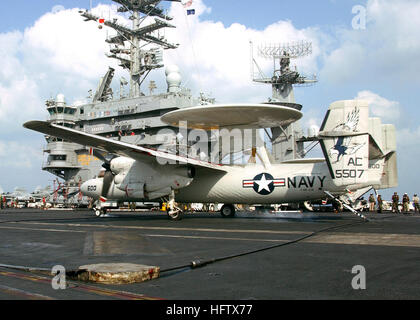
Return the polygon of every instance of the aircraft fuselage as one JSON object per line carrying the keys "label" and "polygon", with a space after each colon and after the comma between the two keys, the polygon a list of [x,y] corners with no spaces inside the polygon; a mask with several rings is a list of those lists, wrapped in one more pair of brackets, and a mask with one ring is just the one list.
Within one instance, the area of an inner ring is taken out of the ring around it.
{"label": "aircraft fuselage", "polygon": [[226,203],[249,204],[261,203],[272,204],[290,202],[298,202],[325,197],[324,190],[344,191],[343,188],[338,189],[329,176],[328,170],[325,164],[314,164],[284,165],[279,164],[266,168],[259,165],[243,167],[233,167],[226,173],[216,173],[205,170],[197,170],[196,177],[188,187],[179,190],[176,196],[176,200],[180,202],[211,202]]}
{"label": "aircraft fuselage", "polygon": [[[209,170],[205,168],[197,169],[194,178],[182,177],[185,182],[177,189],[175,196],[177,202],[188,203],[196,202],[203,203],[215,202],[220,203],[251,204],[271,204],[291,202],[298,202],[319,199],[325,197],[324,191],[344,194],[350,185],[338,185],[336,180],[331,179],[326,163],[320,163],[286,164],[279,164],[273,165],[268,168],[258,164],[254,165],[227,167],[227,172]],[[140,181],[146,172],[143,166],[133,165],[125,176],[138,176],[139,181],[131,189],[135,188],[129,192],[124,188],[119,187],[114,180],[106,196],[107,200],[126,201],[144,201],[160,199],[161,196],[166,196],[167,188],[163,187],[169,181],[182,181],[171,173],[170,166],[161,171],[160,177],[162,193],[158,193],[159,197],[149,197],[153,193],[147,191],[147,181]],[[98,199],[102,192],[102,178],[88,180],[82,187],[83,194]],[[350,186],[355,189],[363,186],[359,184]],[[141,187],[141,190],[134,190]],[[171,188],[174,188],[173,182]]]}

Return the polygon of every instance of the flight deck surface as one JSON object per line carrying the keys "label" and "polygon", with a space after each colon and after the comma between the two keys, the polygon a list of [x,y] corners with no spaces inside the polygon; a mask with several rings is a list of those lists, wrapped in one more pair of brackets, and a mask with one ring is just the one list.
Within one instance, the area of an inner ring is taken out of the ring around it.
{"label": "flight deck surface", "polygon": [[[104,217],[95,217],[91,211],[45,211],[29,209],[15,210],[0,210],[0,300],[29,299],[43,300],[54,299],[76,300],[118,299],[212,300],[349,299],[420,299],[419,257],[420,253],[420,215],[368,214],[368,223],[350,213],[238,213],[236,218],[223,218],[217,213],[186,213],[181,221],[169,221],[163,212],[113,212]],[[68,271],[83,265],[99,263],[129,263],[160,266],[160,278],[140,283],[109,285],[68,280],[66,290],[54,290],[51,284],[53,277],[46,272],[35,271],[29,272],[4,266],[33,267],[48,270],[60,264]],[[353,289],[353,278],[361,274],[352,271],[355,266],[363,266],[366,276],[366,289]],[[196,268],[188,267],[192,261],[211,262],[220,258],[228,258]],[[264,250],[235,257],[230,257],[258,249]],[[287,242],[302,239],[293,243]]]}

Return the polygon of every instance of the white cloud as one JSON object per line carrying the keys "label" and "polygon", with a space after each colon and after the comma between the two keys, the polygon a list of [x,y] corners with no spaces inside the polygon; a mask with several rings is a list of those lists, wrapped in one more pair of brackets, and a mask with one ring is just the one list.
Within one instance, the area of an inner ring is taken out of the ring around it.
{"label": "white cloud", "polygon": [[[89,89],[95,89],[100,77],[105,73],[109,65],[117,70],[116,76],[123,75],[116,60],[108,59],[103,55],[110,49],[105,42],[108,27],[100,30],[92,22],[88,23],[84,22],[77,9],[65,9],[60,7],[52,10],[41,17],[30,27],[21,32],[0,34],[2,45],[0,52],[0,121],[3,127],[12,126],[17,129],[17,123],[34,117],[46,118],[44,100],[64,92],[68,103],[85,98]],[[199,90],[212,93],[219,102],[229,102],[244,101],[260,102],[267,99],[271,94],[271,88],[266,85],[255,84],[251,81],[250,68],[250,50],[249,41],[274,43],[307,40],[314,42],[313,55],[298,61],[300,71],[313,73],[320,50],[315,29],[296,29],[290,21],[280,21],[269,26],[263,30],[254,30],[237,23],[225,27],[221,22],[204,20],[205,14],[212,11],[200,0],[196,0],[194,4],[196,11],[195,16],[186,16],[184,8],[178,3],[172,5],[170,13],[175,17],[174,22],[179,29],[167,29],[166,34],[169,41],[181,43],[179,50],[166,50],[167,64],[175,63],[179,65],[184,78],[184,84],[192,88],[194,94],[198,96]],[[116,14],[117,6],[100,5],[92,10],[96,15],[113,18]],[[272,61],[259,59],[259,62],[265,72],[270,76]],[[120,17],[119,22],[128,26],[132,21]],[[165,86],[163,80],[158,82]]]}
{"label": "white cloud", "polygon": [[173,4],[170,11],[178,28],[167,31],[167,35],[173,42],[182,44],[177,51],[167,50],[165,54],[168,62],[176,64],[180,67],[182,75],[194,91],[211,91],[219,102],[261,102],[271,96],[271,87],[266,85],[259,85],[252,82],[251,75],[250,40],[255,44],[254,55],[267,77],[271,77],[272,67],[272,61],[259,58],[256,48],[259,44],[270,43],[284,43],[305,40],[313,42],[313,55],[296,61],[299,65],[299,71],[306,73],[316,73],[316,60],[320,53],[318,37],[316,33],[317,29],[310,28],[298,30],[290,21],[280,21],[269,26],[262,30],[251,29],[241,24],[235,23],[226,27],[222,22],[205,20],[205,14],[209,9],[202,1],[196,0],[195,5],[197,14],[193,16],[186,16],[185,11],[180,5]]}
{"label": "white cloud", "polygon": [[[108,46],[105,42],[106,36],[106,32],[94,27],[94,23],[86,24],[78,12],[80,9],[76,8],[46,14],[36,21],[32,27],[25,30],[22,42],[22,47],[23,63],[27,65],[34,65],[36,70],[44,69],[44,72],[48,68],[52,72],[71,75],[73,77],[89,78],[91,79],[97,77],[102,73],[109,61],[104,58],[104,54],[107,50]],[[93,11],[95,12],[108,11],[109,6],[100,6]]]}
{"label": "white cloud", "polygon": [[65,10],[65,7],[61,5],[55,5],[51,10],[52,13],[55,13]]}
{"label": "white cloud", "polygon": [[420,150],[418,147],[418,143],[420,140],[420,125],[416,128],[403,128],[397,131],[396,135],[397,137],[397,158],[399,182],[399,187],[397,191],[400,193],[407,192],[418,193],[418,183],[419,175],[417,174],[418,170],[418,160],[420,157]]}
{"label": "white cloud", "polygon": [[[67,103],[86,97],[88,89],[94,89],[101,75],[106,72],[108,65],[116,66],[116,62],[105,58],[103,53],[109,48],[105,42],[106,31],[97,29],[94,23],[89,24],[85,22],[76,9],[53,8],[52,12],[47,13],[41,17],[31,26],[22,31],[17,31],[6,33],[0,33],[0,40],[2,44],[0,48],[0,169],[3,185],[7,190],[19,180],[29,184],[27,173],[34,177],[52,176],[41,172],[40,168],[43,160],[42,148],[45,141],[42,135],[31,132],[21,127],[25,121],[35,119],[45,120],[48,116],[45,105],[45,100],[61,92],[66,93]],[[99,14],[108,14],[109,9],[111,18],[117,7],[101,6],[94,9]]]}
{"label": "white cloud", "polygon": [[420,39],[418,35],[420,28],[420,2],[409,0],[369,0],[366,5],[367,13],[367,22],[366,29],[358,30],[339,30],[336,35],[339,45],[326,56],[324,67],[321,74],[322,78],[331,82],[345,83],[349,81],[368,82],[380,81],[397,84],[420,83],[420,76],[417,71],[420,67],[420,61],[418,57],[420,53]]}
{"label": "white cloud", "polygon": [[15,77],[18,75],[24,73],[20,62],[17,56],[19,49],[19,45],[22,40],[22,33],[15,31],[14,32],[4,33],[0,33],[0,41],[2,45],[0,47],[0,82],[3,84],[8,83],[10,79]]}
{"label": "white cloud", "polygon": [[19,122],[21,122],[35,116],[39,117],[40,112],[45,111],[40,108],[43,104],[38,94],[38,89],[35,81],[25,76],[21,79],[12,80],[10,84],[5,86],[0,83],[0,121],[1,127],[0,132],[15,130],[19,127]]}
{"label": "white cloud", "polygon": [[[420,151],[418,147],[418,144],[420,140],[420,126],[418,127],[413,129],[407,128],[403,128],[397,131],[397,146],[403,148],[405,152],[406,151],[408,151],[411,155],[415,150],[416,154],[420,155]],[[419,157],[415,157],[415,161],[417,161]]]}
{"label": "white cloud", "polygon": [[0,140],[0,169],[8,169],[19,170],[26,169],[30,168],[35,169],[39,168],[42,161],[42,151],[41,146],[29,146],[23,143],[15,141],[6,142]]}
{"label": "white cloud", "polygon": [[363,91],[359,91],[355,99],[359,99],[368,101],[369,105],[369,109],[372,116],[376,117],[380,117],[385,123],[393,123],[397,122],[400,118],[401,108],[400,103],[396,101],[391,101],[377,94],[367,90]]}
{"label": "white cloud", "polygon": [[[77,9],[53,8],[52,12],[48,12],[37,20],[34,25],[24,30],[0,34],[0,85],[0,132],[7,132],[19,130],[23,122],[30,119],[45,119],[47,115],[44,103],[46,99],[53,97],[62,92],[66,95],[68,103],[85,98],[89,89],[95,89],[100,77],[105,73],[109,65],[117,69],[117,62],[103,56],[108,49],[105,39],[107,34],[106,30],[98,30],[93,22],[89,23],[84,22]],[[116,6],[109,6],[99,5],[93,11],[96,15],[114,17],[116,13]],[[130,22],[125,19],[121,19],[124,25]]]}

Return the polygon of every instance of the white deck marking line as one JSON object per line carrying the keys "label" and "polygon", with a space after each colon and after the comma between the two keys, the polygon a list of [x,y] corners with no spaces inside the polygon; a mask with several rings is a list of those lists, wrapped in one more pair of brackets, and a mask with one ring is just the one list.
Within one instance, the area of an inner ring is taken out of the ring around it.
{"label": "white deck marking line", "polygon": [[[322,233],[303,241],[309,243],[338,244],[367,245],[378,246],[397,246],[420,247],[420,235],[410,234],[394,234],[372,233]],[[263,230],[234,230],[224,229],[180,228],[158,227],[120,226],[96,225],[64,224],[65,226],[82,227],[95,227],[113,229],[130,229],[153,230],[190,231],[217,232],[247,233],[251,232],[255,233],[272,234],[308,234],[311,232],[287,231]],[[290,241],[291,240],[268,239],[252,239],[215,237],[176,235],[153,235],[149,234],[146,236],[181,238],[185,238],[225,240],[280,242]],[[29,228],[0,226],[0,229],[33,230],[37,231],[58,232],[85,233],[89,231],[74,230]],[[56,225],[64,225],[53,223],[37,223],[32,222],[27,224]],[[12,222],[16,224],[21,222]]]}
{"label": "white deck marking line", "polygon": [[[286,242],[291,240],[269,239],[265,239],[245,238],[223,237],[213,237],[199,236],[177,235],[161,235],[147,234],[143,236],[154,237],[166,237],[175,238],[198,239],[204,239],[225,240],[229,240],[248,241],[271,242]],[[34,228],[11,227],[0,226],[0,229],[5,229],[28,230],[40,231],[55,232],[68,232],[75,233],[73,232],[81,233],[85,233],[89,231],[69,230],[46,229]]]}
{"label": "white deck marking line", "polygon": [[[270,242],[286,242],[291,240],[273,239],[265,239],[245,238],[223,237],[198,236],[178,235],[163,235],[147,234],[143,236],[154,237],[163,237],[174,238],[197,239],[203,239],[224,240],[228,240],[247,241]],[[52,232],[56,232],[85,233],[90,231],[70,230],[47,229],[34,228],[12,227],[0,226],[0,229],[5,229],[28,230],[41,231]]]}
{"label": "white deck marking line", "polygon": [[55,300],[55,299],[51,297],[38,294],[22,290],[15,288],[2,285],[0,285],[0,291],[4,292],[5,293],[18,296],[27,298],[33,300]]}
{"label": "white deck marking line", "polygon": [[152,234],[148,234],[145,236],[152,237],[160,237],[175,238],[196,239],[200,239],[221,240],[229,240],[248,241],[269,242],[287,242],[291,240],[270,239],[263,239],[243,238],[222,237],[216,237],[196,236],[176,235],[172,235]]}
{"label": "white deck marking line", "polygon": [[15,224],[24,224],[47,225],[67,226],[74,227],[94,227],[101,228],[124,229],[154,230],[177,231],[189,231],[212,232],[221,232],[244,233],[251,233],[274,234],[311,234],[313,231],[288,231],[266,230],[232,229],[222,229],[200,228],[186,228],[164,227],[157,227],[135,226],[124,226],[112,225],[90,224],[74,224],[70,223],[66,224],[62,223],[52,223],[30,222],[9,222]]}
{"label": "white deck marking line", "polygon": [[367,245],[386,246],[395,246],[420,247],[420,235],[412,234],[395,234],[369,233],[327,233],[316,235],[309,239],[304,240],[304,242],[314,243],[333,244]]}
{"label": "white deck marking line", "polygon": [[0,229],[5,229],[24,230],[28,230],[39,231],[58,232],[82,233],[86,233],[86,231],[74,230],[55,229],[47,229],[33,228],[15,227],[0,226]]}

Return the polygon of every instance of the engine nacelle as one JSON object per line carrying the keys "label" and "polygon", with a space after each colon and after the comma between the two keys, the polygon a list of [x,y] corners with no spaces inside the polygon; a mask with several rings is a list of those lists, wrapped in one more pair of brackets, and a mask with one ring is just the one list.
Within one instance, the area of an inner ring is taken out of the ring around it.
{"label": "engine nacelle", "polygon": [[153,164],[137,162],[133,159],[124,157],[118,157],[110,161],[110,169],[114,175],[111,183],[107,188],[108,191],[106,195],[102,195],[104,183],[104,178],[90,180],[81,187],[83,193],[96,199],[102,196],[110,200],[139,199],[156,199],[170,194],[172,190],[177,190],[186,187],[192,182],[195,175],[195,168],[191,166],[160,166]]}
{"label": "engine nacelle", "polygon": [[130,158],[124,157],[117,157],[110,162],[110,168],[112,172],[116,175],[123,172],[128,172],[129,170],[132,166],[135,161],[135,160]]}
{"label": "engine nacelle", "polygon": [[117,187],[123,183],[126,177],[126,172],[124,171],[119,173],[114,177],[114,182]]}
{"label": "engine nacelle", "polygon": [[189,166],[175,167],[167,166],[167,167],[153,175],[149,176],[145,183],[145,190],[150,193],[151,192],[156,192],[162,190],[166,188],[179,189],[183,188],[189,185],[192,181],[195,175],[195,168]]}

